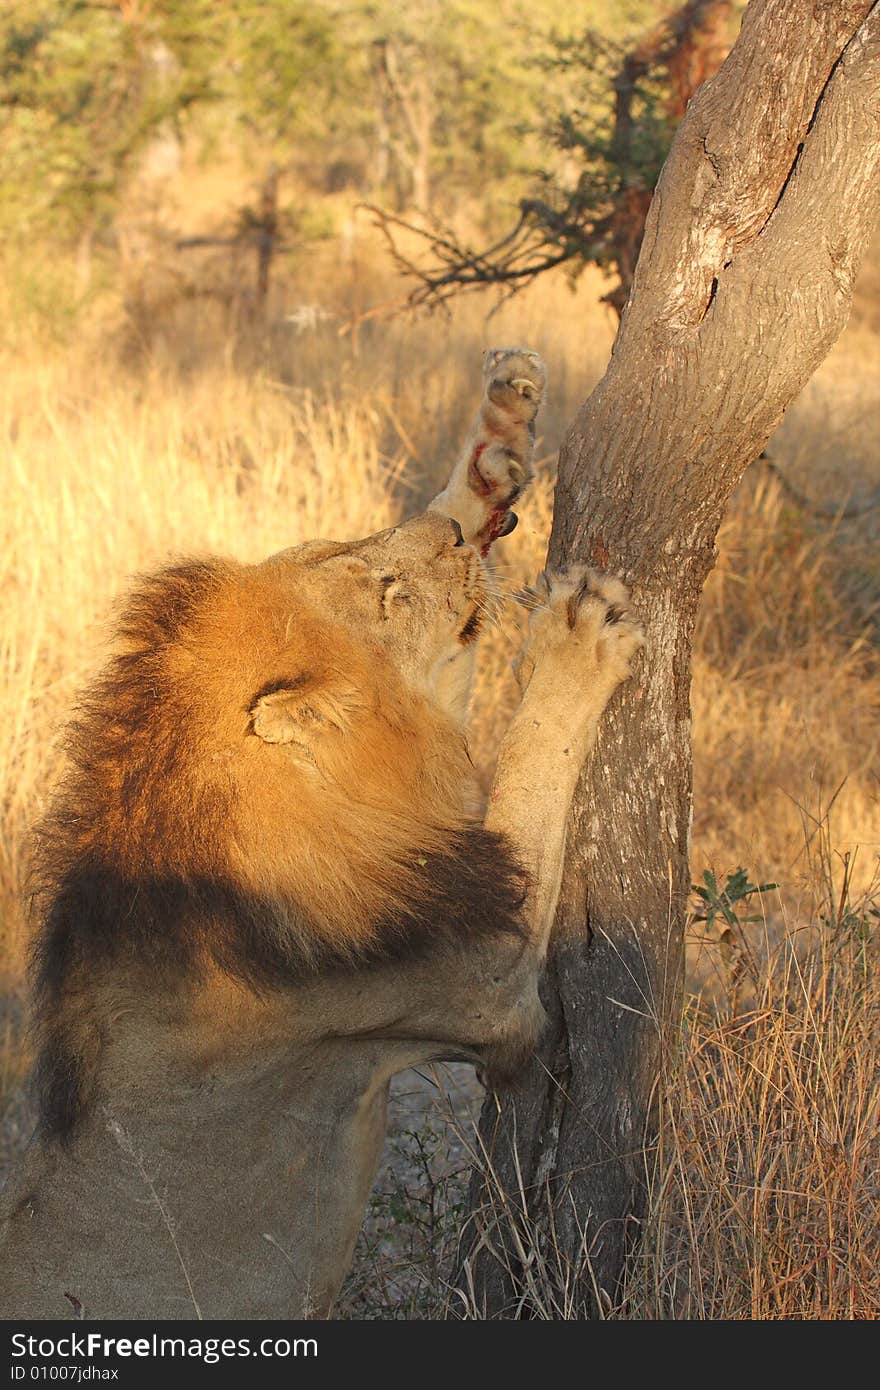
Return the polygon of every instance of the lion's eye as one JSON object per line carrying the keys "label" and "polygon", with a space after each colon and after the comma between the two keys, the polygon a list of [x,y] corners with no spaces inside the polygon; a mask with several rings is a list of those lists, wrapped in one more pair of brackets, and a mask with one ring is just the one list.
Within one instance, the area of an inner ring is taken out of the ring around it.
{"label": "lion's eye", "polygon": [[395,603],[410,602],[410,597],[405,590],[400,580],[395,575],[385,575],[380,577],[380,583],[382,587],[380,600],[383,617],[387,619],[390,615],[391,608]]}

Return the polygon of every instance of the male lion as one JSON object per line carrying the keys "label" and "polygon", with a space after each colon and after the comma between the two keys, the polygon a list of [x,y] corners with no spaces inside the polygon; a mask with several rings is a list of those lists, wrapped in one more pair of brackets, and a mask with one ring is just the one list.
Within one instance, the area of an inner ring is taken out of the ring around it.
{"label": "male lion", "polygon": [[604,708],[642,639],[621,584],[581,570],[542,579],[521,670],[523,699],[503,742],[485,819],[481,822],[463,728],[474,643],[489,597],[485,553],[516,521],[509,507],[528,478],[534,420],[545,378],[538,355],[517,349],[488,353],[478,425],[445,490],[424,515],[359,542],[305,544],[250,567],[216,559],[175,565],[139,584],[119,623],[119,651],[85,699],[69,737],[71,772],[40,835],[41,923],[35,949],[41,1126],[3,1200],[0,1312],[8,1318],[328,1317],[351,1256],[383,1142],[388,1078],[429,1059],[465,1059],[502,1072],[531,1048],[543,1022],[537,987],[557,899],[569,802]]}

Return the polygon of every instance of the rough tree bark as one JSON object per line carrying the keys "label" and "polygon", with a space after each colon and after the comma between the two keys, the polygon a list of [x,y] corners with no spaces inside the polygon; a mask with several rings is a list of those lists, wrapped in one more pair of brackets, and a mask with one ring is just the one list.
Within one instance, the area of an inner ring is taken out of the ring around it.
{"label": "rough tree bark", "polygon": [[[697,92],[680,127],[653,199],[635,280],[606,375],[580,410],[562,450],[549,562],[583,561],[625,575],[647,628],[648,644],[635,677],[614,700],[576,799],[546,996],[551,1025],[541,1056],[511,1096],[487,1100],[480,1128],[496,1177],[475,1176],[469,1278],[488,1316],[530,1315],[529,1270],[510,1235],[510,1208],[518,1209],[557,1251],[568,1305],[591,1311],[618,1295],[626,1254],[644,1209],[646,1158],[652,1139],[652,1099],[664,1051],[679,1018],[691,803],[689,682],[692,632],[702,587],[715,559],[715,536],[731,492],[846,323],[856,271],[880,207],[880,5],[863,0],[751,0],[738,41],[717,75]],[[507,1193],[508,1214],[497,1222],[497,1181]]]}

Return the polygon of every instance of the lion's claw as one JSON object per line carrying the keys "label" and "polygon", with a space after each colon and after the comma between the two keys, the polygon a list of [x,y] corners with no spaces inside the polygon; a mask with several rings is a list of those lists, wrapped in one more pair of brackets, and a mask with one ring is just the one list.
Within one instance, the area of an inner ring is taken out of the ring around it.
{"label": "lion's claw", "polygon": [[595,675],[610,679],[615,685],[629,675],[630,660],[644,643],[643,631],[630,606],[628,591],[619,579],[582,566],[575,566],[564,572],[543,571],[536,582],[534,598],[541,601],[531,614],[529,636],[523,670],[529,673],[547,661],[559,661],[567,669],[591,666]]}

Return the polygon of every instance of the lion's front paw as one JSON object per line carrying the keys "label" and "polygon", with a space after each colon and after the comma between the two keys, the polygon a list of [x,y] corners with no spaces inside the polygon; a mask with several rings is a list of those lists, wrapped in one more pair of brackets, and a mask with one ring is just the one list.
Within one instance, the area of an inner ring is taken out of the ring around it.
{"label": "lion's front paw", "polygon": [[485,395],[495,408],[512,422],[531,424],[536,417],[546,382],[546,369],[539,354],[531,350],[519,348],[497,348],[488,350],[484,356]]}
{"label": "lion's front paw", "polygon": [[539,665],[558,664],[561,671],[586,679],[591,676],[612,689],[629,676],[631,659],[644,643],[644,636],[639,620],[631,609],[628,591],[619,579],[579,565],[558,573],[544,572],[525,600],[532,611],[522,669],[525,683]]}

